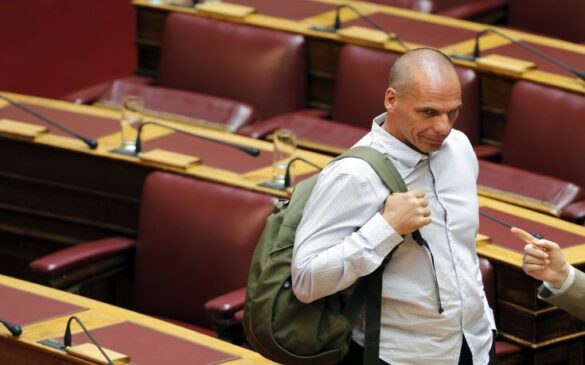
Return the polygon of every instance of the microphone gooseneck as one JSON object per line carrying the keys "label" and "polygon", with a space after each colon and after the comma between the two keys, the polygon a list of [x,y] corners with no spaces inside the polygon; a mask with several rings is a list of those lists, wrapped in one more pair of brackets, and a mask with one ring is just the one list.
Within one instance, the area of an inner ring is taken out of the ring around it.
{"label": "microphone gooseneck", "polygon": [[244,146],[206,137],[187,131],[164,124],[153,121],[145,121],[139,125],[137,132],[135,154],[139,154],[142,150],[142,143],[141,136],[143,128],[147,125],[155,125],[172,130],[176,132],[194,137],[216,143],[221,144],[225,146],[237,149],[246,153],[251,156],[255,157],[259,156],[261,151],[257,148]]}
{"label": "microphone gooseneck", "polygon": [[94,150],[98,147],[98,142],[94,139],[89,138],[81,135],[75,132],[70,129],[65,127],[41,114],[38,113],[23,105],[12,100],[4,95],[0,94],[0,98],[6,101],[15,107],[43,121],[49,124],[54,127],[63,131],[83,141],[90,149]]}
{"label": "microphone gooseneck", "polygon": [[[515,227],[513,225],[503,220],[488,213],[482,212],[480,209],[479,214],[493,221],[509,228]],[[527,232],[530,233],[534,238],[539,239],[545,238],[544,237],[544,236],[538,233],[534,232]]]}
{"label": "microphone gooseneck", "polygon": [[300,161],[312,166],[320,170],[322,170],[323,169],[319,166],[303,158],[299,157],[295,157],[288,162],[285,173],[283,186],[284,188],[285,189],[291,186],[291,177],[290,170],[293,163],[297,161]]}
{"label": "microphone gooseneck", "polygon": [[14,337],[17,337],[21,335],[22,334],[22,330],[21,326],[15,324],[11,322],[1,319],[0,318],[0,323],[2,323],[9,331]]}
{"label": "microphone gooseneck", "polygon": [[100,345],[94,338],[79,319],[79,318],[75,316],[71,316],[68,320],[66,326],[65,333],[63,338],[64,346],[69,348],[72,344],[71,323],[74,319],[78,323],[93,345],[95,345],[102,354],[107,361],[109,365],[113,365],[111,360]]}
{"label": "microphone gooseneck", "polygon": [[339,30],[341,26],[340,17],[340,13],[341,9],[346,8],[351,10],[370,25],[375,28],[387,34],[390,39],[396,42],[403,48],[407,51],[411,50],[402,40],[397,34],[388,31],[370,17],[360,12],[357,8],[352,5],[346,3],[337,6],[336,10],[336,14],[334,27],[335,31]]}
{"label": "microphone gooseneck", "polygon": [[486,34],[491,33],[495,34],[509,41],[516,46],[521,48],[547,61],[568,71],[585,81],[585,71],[578,70],[564,63],[541,51],[509,36],[493,28],[488,28],[476,33],[473,53],[471,56],[463,55],[453,55],[453,58],[471,61],[474,61],[481,56],[480,43],[480,37]]}
{"label": "microphone gooseneck", "polygon": [[407,51],[411,48],[407,46],[397,34],[388,31],[370,17],[362,13],[356,8],[352,5],[348,4],[341,4],[336,7],[335,11],[335,15],[333,27],[312,26],[311,29],[317,31],[335,33],[341,28],[340,12],[342,8],[347,8],[351,10],[370,25],[375,28],[383,32],[387,35],[389,39],[396,42],[403,48]]}

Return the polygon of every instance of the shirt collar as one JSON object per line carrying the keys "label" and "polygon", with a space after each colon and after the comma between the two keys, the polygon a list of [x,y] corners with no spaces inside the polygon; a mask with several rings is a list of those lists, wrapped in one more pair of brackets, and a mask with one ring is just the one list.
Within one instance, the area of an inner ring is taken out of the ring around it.
{"label": "shirt collar", "polygon": [[399,140],[391,134],[385,130],[382,126],[386,118],[386,113],[384,113],[374,118],[371,130],[371,134],[373,142],[377,147],[380,150],[387,155],[409,168],[413,168],[422,161],[429,159],[428,155],[418,152]]}

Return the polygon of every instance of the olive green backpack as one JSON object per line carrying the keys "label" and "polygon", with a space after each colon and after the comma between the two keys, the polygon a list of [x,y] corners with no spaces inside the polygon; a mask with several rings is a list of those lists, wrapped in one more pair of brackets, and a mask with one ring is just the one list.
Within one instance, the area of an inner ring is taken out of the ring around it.
{"label": "olive green backpack", "polygon": [[[319,176],[314,176],[297,184],[290,201],[282,200],[276,203],[275,212],[269,218],[253,255],[247,285],[243,325],[247,340],[253,348],[267,358],[285,364],[309,364],[320,365],[333,364],[343,360],[349,349],[352,328],[358,313],[366,300],[366,338],[364,363],[377,364],[379,349],[381,286],[383,270],[393,251],[375,272],[359,280],[350,295],[346,291],[325,297],[308,304],[300,302],[292,292],[291,265],[296,230],[301,220],[304,207]],[[348,150],[333,161],[348,157],[360,158],[368,162],[391,192],[405,192],[407,187],[389,159],[381,153],[369,147],[360,146]]]}

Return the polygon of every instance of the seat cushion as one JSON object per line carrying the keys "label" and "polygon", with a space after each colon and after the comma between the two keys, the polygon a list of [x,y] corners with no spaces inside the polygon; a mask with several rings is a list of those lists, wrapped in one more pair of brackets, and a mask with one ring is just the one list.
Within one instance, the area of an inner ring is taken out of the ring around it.
{"label": "seat cushion", "polygon": [[266,120],[255,124],[245,128],[246,134],[256,138],[260,138],[279,128],[294,130],[298,139],[303,146],[316,150],[340,152],[350,147],[362,137],[370,130],[349,125],[335,121],[331,121],[295,113],[291,113]]}
{"label": "seat cushion", "polygon": [[125,95],[139,95],[144,99],[146,111],[150,114],[171,118],[175,120],[182,120],[220,129],[225,129],[233,133],[245,125],[253,123],[258,117],[257,113],[253,107],[247,104],[223,98],[193,92],[146,85],[124,80],[115,80],[112,85],[100,98],[98,103],[112,103],[118,106]]}
{"label": "seat cushion", "polygon": [[564,207],[585,197],[585,193],[582,188],[570,182],[506,165],[480,160],[479,166],[478,189],[480,193],[494,198],[559,216]]}

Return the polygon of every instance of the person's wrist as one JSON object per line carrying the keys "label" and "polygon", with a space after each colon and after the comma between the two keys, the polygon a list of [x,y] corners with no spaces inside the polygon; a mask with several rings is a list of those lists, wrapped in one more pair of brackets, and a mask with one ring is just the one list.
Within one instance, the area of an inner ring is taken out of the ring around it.
{"label": "person's wrist", "polygon": [[550,281],[550,282],[556,289],[560,289],[562,287],[568,276],[570,271],[570,266],[569,264],[565,262],[565,263],[558,272],[554,279],[555,280]]}

